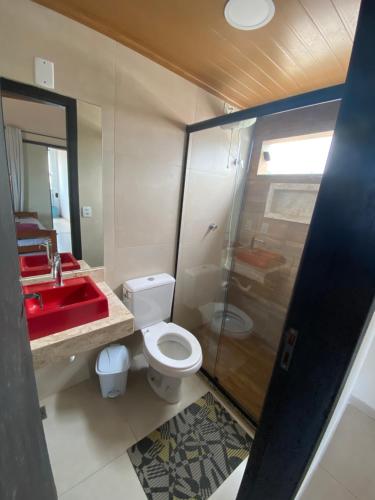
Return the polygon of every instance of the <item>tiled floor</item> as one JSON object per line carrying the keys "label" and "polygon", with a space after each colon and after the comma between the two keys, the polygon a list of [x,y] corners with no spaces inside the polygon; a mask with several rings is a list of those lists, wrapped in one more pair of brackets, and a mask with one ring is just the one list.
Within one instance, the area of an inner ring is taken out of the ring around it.
{"label": "tiled floor", "polygon": [[[129,374],[127,394],[123,397],[110,400],[101,398],[97,381],[89,380],[45,399],[42,403],[46,406],[48,417],[44,422],[45,433],[57,489],[61,500],[102,500],[107,497],[113,500],[146,500],[145,495],[127,455],[126,449],[133,444],[203,395],[209,390],[213,390],[204,379],[199,376],[190,377],[184,380],[183,400],[175,405],[166,404],[151,391],[146,380],[144,370]],[[212,500],[234,500],[236,495],[245,466],[244,461],[212,496]],[[237,418],[244,427],[252,434],[252,430],[241,418]]]}
{"label": "tiled floor", "polygon": [[[253,436],[253,429],[228,406],[218,393],[199,375],[184,379],[183,401],[175,405],[166,404],[155,395],[149,387],[143,371],[130,373],[126,396],[114,400],[102,399],[96,380],[89,380],[47,398],[42,402],[47,408],[48,418],[43,422],[57,489],[61,500],[102,500],[108,498],[112,500],[146,500],[145,495],[126,452],[127,448],[210,390],[214,393],[247,431]],[[349,404],[322,460],[301,500],[375,500],[375,420]],[[212,495],[211,500],[235,500],[246,464],[244,461],[229,478]]]}
{"label": "tiled floor", "polygon": [[334,435],[318,468],[308,486],[301,500],[375,500],[375,420],[371,418],[352,405],[348,405]]}

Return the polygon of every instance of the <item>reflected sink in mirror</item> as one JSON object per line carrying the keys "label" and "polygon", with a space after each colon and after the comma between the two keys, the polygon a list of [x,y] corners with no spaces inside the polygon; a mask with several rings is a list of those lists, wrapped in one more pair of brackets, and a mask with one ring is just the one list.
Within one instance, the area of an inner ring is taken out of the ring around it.
{"label": "reflected sink in mirror", "polygon": [[41,298],[40,302],[37,298],[31,298],[25,299],[25,307],[30,341],[94,321],[108,317],[109,313],[108,304],[108,300],[90,277],[86,276],[85,277],[73,278],[65,280],[63,286],[56,286],[55,282],[50,282],[23,287],[23,294],[38,294]]}
{"label": "reflected sink in mirror", "polygon": [[266,250],[258,248],[251,249],[245,248],[239,248],[235,250],[235,255],[237,259],[249,265],[266,270],[275,267],[279,266],[285,263],[286,259],[280,254]]}
{"label": "reflected sink in mirror", "polygon": [[[20,272],[22,277],[28,277],[47,274],[51,273],[51,268],[46,254],[38,254],[34,255],[19,256]],[[74,257],[71,253],[60,253],[61,263],[63,272],[76,270],[80,269],[80,264]]]}

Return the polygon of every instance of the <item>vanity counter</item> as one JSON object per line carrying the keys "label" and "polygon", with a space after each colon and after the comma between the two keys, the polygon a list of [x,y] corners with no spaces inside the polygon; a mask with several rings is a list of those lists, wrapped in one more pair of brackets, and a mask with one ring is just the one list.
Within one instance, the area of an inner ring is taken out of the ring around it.
{"label": "vanity counter", "polygon": [[128,336],[134,332],[134,317],[105,282],[97,282],[96,284],[108,299],[109,313],[108,317],[72,328],[61,332],[37,339],[30,342],[33,359],[34,368],[37,369],[69,357],[69,356],[93,349]]}

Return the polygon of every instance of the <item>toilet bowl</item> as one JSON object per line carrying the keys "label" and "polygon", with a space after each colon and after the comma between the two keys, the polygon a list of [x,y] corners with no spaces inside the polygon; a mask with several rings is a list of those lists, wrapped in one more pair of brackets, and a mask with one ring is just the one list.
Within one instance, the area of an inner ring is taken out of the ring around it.
{"label": "toilet bowl", "polygon": [[176,403],[181,398],[181,383],[183,378],[192,375],[198,371],[202,364],[202,352],[200,344],[193,334],[181,327],[173,323],[166,323],[165,318],[170,318],[175,281],[173,277],[167,274],[161,274],[130,280],[124,283],[123,291],[124,303],[135,316],[135,329],[141,330],[143,337],[143,352],[149,366],[147,376],[150,386],[158,396],[169,403]]}
{"label": "toilet bowl", "polygon": [[233,305],[216,302],[214,303],[210,303],[200,307],[200,311],[204,322],[209,324],[210,328],[214,333],[219,334],[221,333],[226,336],[239,339],[247,338],[253,332],[254,322],[244,311]]}
{"label": "toilet bowl", "polygon": [[161,322],[141,330],[144,342],[143,347],[143,353],[149,365],[147,377],[152,388],[156,393],[160,397],[170,403],[174,403],[180,400],[181,394],[181,384],[182,378],[187,377],[197,372],[200,368],[202,364],[202,352],[201,347],[197,339],[190,332],[179,326],[173,323]]}

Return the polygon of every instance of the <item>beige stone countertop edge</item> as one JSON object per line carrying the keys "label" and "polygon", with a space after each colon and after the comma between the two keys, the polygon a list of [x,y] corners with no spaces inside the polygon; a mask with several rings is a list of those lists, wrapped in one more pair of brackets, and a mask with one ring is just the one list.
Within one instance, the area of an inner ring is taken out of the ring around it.
{"label": "beige stone countertop edge", "polygon": [[[101,281],[105,278],[97,279],[96,280],[96,276],[104,276],[104,266],[94,267],[89,266],[84,260],[79,260],[80,269],[69,271],[63,271],[62,276],[63,280],[84,276],[91,276],[94,281]],[[38,275],[27,277],[20,277],[21,285],[25,286],[47,282],[53,280],[52,273]]]}
{"label": "beige stone countertop edge", "polygon": [[97,285],[107,297],[109,308],[109,317],[88,323],[44,337],[34,340],[30,342],[33,358],[34,368],[37,369],[75,354],[93,349],[127,336],[134,332],[134,317],[105,282],[98,282]]}

